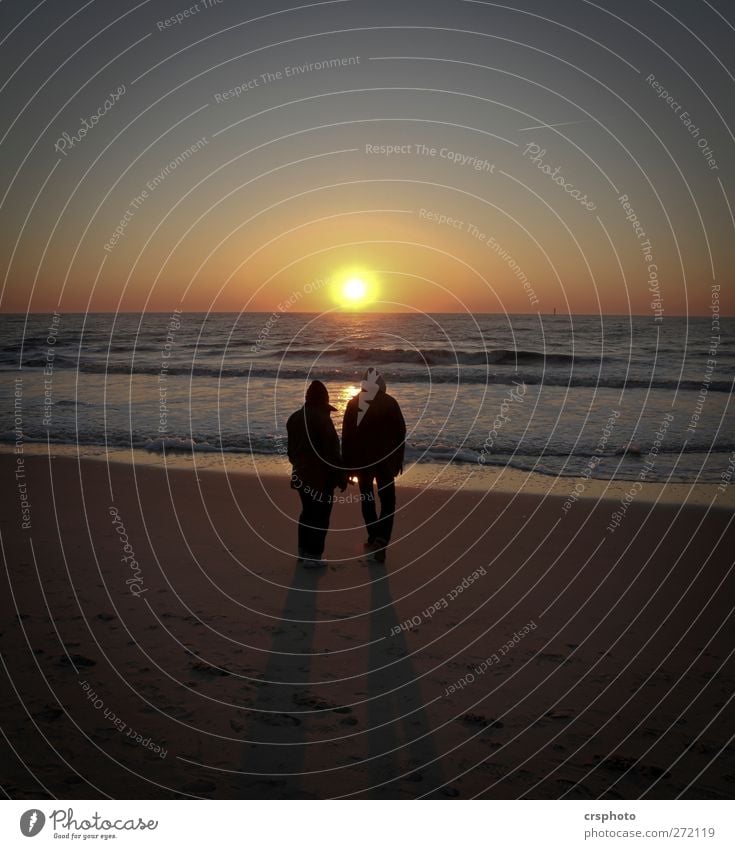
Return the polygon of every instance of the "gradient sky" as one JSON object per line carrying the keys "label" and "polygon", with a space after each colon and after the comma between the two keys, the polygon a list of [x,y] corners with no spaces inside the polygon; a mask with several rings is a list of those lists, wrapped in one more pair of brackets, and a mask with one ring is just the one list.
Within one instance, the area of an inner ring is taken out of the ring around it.
{"label": "gradient sky", "polygon": [[[651,265],[657,275],[664,314],[707,314],[713,279],[723,287],[723,311],[732,315],[733,205],[733,6],[723,0],[588,2],[584,0],[510,0],[505,4],[452,0],[339,0],[319,3],[152,0],[138,2],[48,0],[37,5],[9,0],[0,4],[1,78],[0,245],[1,311],[273,310],[295,293],[355,268],[373,273],[377,295],[374,310],[652,313],[648,281]],[[335,306],[329,284],[299,297],[299,310],[320,311]],[[122,86],[118,101],[70,148],[68,140]],[[352,57],[351,64],[287,75],[286,68]],[[149,190],[146,185],[192,145],[197,148]],[[619,198],[626,194],[642,228],[636,233]],[[390,157],[367,146],[404,146]],[[588,208],[571,195],[571,187],[587,198]],[[540,170],[546,164],[568,188]],[[122,236],[110,242],[125,217]],[[650,259],[641,247],[650,239]]]}

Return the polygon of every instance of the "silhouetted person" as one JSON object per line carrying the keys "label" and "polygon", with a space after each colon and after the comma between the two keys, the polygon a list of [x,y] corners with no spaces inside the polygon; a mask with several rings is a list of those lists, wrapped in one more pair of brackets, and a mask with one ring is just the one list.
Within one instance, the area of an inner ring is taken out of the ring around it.
{"label": "silhouetted person", "polygon": [[[364,374],[360,392],[348,402],[343,420],[342,439],[343,460],[346,468],[352,470],[351,474],[357,476],[361,497],[361,508],[368,535],[365,547],[379,563],[385,561],[386,548],[391,538],[395,508],[395,477],[403,471],[406,427],[398,402],[386,392],[385,381],[375,368],[370,367]],[[377,483],[377,491],[380,502],[380,516],[376,510],[374,483]]]}
{"label": "silhouetted person", "polygon": [[288,443],[287,447],[288,457],[293,467],[291,486],[298,491],[302,504],[298,527],[298,561],[306,567],[324,566],[322,559],[332,506],[334,488],[338,485],[343,492],[347,484],[347,476],[342,467],[339,440],[330,415],[336,409],[329,404],[329,396],[326,386],[320,381],[314,380],[307,389],[304,405],[290,416],[287,422]]}

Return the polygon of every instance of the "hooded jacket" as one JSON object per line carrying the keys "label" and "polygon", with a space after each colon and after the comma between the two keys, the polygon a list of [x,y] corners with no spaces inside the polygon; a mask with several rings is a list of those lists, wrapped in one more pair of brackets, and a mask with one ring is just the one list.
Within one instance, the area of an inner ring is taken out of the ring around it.
{"label": "hooded jacket", "polygon": [[365,374],[360,392],[348,402],[344,415],[342,433],[342,450],[343,462],[348,469],[358,472],[363,469],[371,468],[386,476],[395,477],[402,471],[404,458],[406,429],[405,422],[398,402],[386,392],[385,382],[376,369],[370,368]]}
{"label": "hooded jacket", "polygon": [[328,402],[328,396],[322,399],[318,392],[309,392],[303,406],[289,417],[286,425],[288,441],[287,446],[288,457],[293,467],[292,488],[300,488],[305,485],[318,492],[331,492],[335,486],[346,483],[346,473],[342,467],[339,440],[329,412],[335,409]]}

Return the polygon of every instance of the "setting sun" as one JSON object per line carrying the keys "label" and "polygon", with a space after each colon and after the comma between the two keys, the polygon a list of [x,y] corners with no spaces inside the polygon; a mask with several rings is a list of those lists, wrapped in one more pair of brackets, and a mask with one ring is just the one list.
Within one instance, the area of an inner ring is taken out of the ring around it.
{"label": "setting sun", "polygon": [[365,269],[353,267],[349,269],[344,269],[333,278],[332,285],[332,294],[336,302],[346,309],[359,309],[375,302],[378,294],[378,289],[374,275]]}
{"label": "setting sun", "polygon": [[364,299],[367,292],[367,286],[364,280],[357,277],[352,277],[346,281],[343,287],[343,294],[344,298],[350,301],[356,301]]}

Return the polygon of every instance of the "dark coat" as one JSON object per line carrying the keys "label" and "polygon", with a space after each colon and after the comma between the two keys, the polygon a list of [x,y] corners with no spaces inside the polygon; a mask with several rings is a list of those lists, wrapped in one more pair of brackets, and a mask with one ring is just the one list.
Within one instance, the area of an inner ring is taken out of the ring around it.
{"label": "dark coat", "polygon": [[395,477],[402,472],[404,459],[406,428],[404,419],[398,402],[383,390],[376,394],[358,426],[357,422],[359,394],[348,402],[344,416],[342,432],[342,450],[343,460],[347,468],[356,472],[362,469],[373,468],[390,477]]}
{"label": "dark coat", "polygon": [[298,488],[305,485],[319,492],[332,491],[334,487],[346,481],[346,475],[343,469],[338,436],[330,416],[330,408],[324,404],[312,404],[308,402],[289,417],[286,425],[288,438],[287,449],[289,460],[293,466],[294,475],[298,480],[292,479],[291,487]]}

